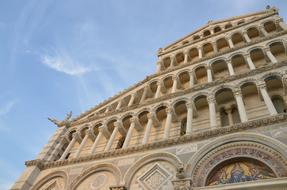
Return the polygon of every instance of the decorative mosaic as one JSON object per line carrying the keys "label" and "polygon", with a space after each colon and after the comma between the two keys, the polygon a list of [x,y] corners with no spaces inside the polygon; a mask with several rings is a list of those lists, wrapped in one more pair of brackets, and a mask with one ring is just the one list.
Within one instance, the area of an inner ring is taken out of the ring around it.
{"label": "decorative mosaic", "polygon": [[253,181],[261,179],[267,179],[276,177],[274,173],[269,167],[262,163],[251,159],[247,160],[239,161],[236,161],[224,163],[219,167],[215,168],[208,180],[206,185],[210,186],[215,185],[221,184],[236,183],[240,182]]}

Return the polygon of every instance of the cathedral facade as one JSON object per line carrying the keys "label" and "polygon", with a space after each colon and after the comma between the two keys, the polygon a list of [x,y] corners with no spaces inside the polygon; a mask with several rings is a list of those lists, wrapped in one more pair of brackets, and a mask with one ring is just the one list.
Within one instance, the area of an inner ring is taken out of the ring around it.
{"label": "cathedral facade", "polygon": [[263,11],[218,21],[209,21],[207,25],[164,48],[158,50],[157,72],[73,119],[70,114],[61,122],[51,119],[58,127],[56,131],[36,159],[26,162],[26,169],[11,189],[16,190],[183,190],[240,190],[287,190],[287,63],[287,26],[279,15],[276,8],[268,7]]}

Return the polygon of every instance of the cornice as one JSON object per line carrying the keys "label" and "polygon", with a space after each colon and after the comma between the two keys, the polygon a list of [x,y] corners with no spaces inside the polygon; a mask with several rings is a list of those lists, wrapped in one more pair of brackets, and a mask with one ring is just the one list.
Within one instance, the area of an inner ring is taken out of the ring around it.
{"label": "cornice", "polygon": [[195,132],[192,134],[169,139],[138,146],[131,147],[124,149],[119,149],[93,155],[86,156],[78,158],[69,159],[67,160],[50,162],[42,160],[32,160],[26,162],[26,166],[41,166],[38,168],[43,170],[51,168],[63,166],[80,163],[97,160],[109,158],[114,158],[118,156],[121,156],[144,151],[158,149],[186,143],[191,142],[195,142],[211,138],[243,131],[267,126],[285,122],[287,121],[287,114],[279,114],[275,116],[271,116],[260,119],[250,121],[243,123],[236,124],[232,126],[223,127],[219,127],[214,129],[210,129],[200,132]]}
{"label": "cornice", "polygon": [[196,85],[189,89],[183,90],[173,93],[164,95],[158,98],[154,98],[146,101],[145,103],[141,104],[134,105],[130,107],[123,108],[119,110],[117,110],[99,115],[87,118],[83,120],[74,122],[71,125],[72,127],[75,126],[101,119],[111,116],[130,111],[143,107],[159,102],[175,98],[186,95],[190,93],[199,91],[205,89],[206,89],[219,85],[223,84],[227,82],[231,82],[239,79],[252,76],[268,71],[285,66],[286,66],[287,61],[286,60],[277,64],[269,65],[244,73],[226,77],[228,78],[222,78],[209,83],[201,84]]}
{"label": "cornice", "polygon": [[207,60],[210,59],[241,49],[270,39],[287,34],[287,31],[282,31],[259,39],[257,39],[251,42],[238,46],[235,48],[228,49],[224,51],[216,53],[212,55],[204,57],[194,62],[188,62],[187,64],[183,64],[178,66],[171,69],[166,70],[162,72],[153,74],[148,76],[143,80],[119,92],[114,96],[113,96],[102,102],[76,117],[72,120],[72,126],[75,121],[76,121],[88,115],[113,101],[117,98],[143,84],[155,78],[165,74],[168,73],[173,72],[173,71],[188,67]]}

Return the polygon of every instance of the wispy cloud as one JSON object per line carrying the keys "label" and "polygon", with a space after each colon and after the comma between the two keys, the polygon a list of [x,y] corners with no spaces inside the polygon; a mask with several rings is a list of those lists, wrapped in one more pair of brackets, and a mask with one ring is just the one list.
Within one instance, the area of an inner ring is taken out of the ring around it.
{"label": "wispy cloud", "polygon": [[7,114],[13,109],[17,102],[17,100],[12,100],[10,101],[9,101],[6,103],[2,105],[0,105],[0,116],[6,115]]}
{"label": "wispy cloud", "polygon": [[68,54],[64,54],[58,53],[55,55],[43,55],[41,59],[42,63],[51,68],[57,71],[70,75],[74,76],[83,75],[91,71],[92,69],[86,66],[84,66],[80,64],[76,61],[71,58]]}

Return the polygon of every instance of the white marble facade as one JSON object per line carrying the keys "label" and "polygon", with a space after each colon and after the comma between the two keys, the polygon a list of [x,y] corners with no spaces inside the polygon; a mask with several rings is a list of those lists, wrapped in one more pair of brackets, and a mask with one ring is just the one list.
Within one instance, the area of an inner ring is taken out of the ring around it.
{"label": "white marble facade", "polygon": [[158,53],[157,72],[140,82],[98,105],[94,108],[71,120],[69,115],[61,122],[54,121],[58,129],[36,159],[26,162],[26,169],[11,189],[16,190],[108,190],[173,190],[204,189],[221,190],[225,189],[276,190],[287,190],[287,114],[286,97],[287,73],[287,26],[279,15],[277,9],[268,7],[266,10],[225,20],[209,22],[206,26],[166,47],[160,49]]}

